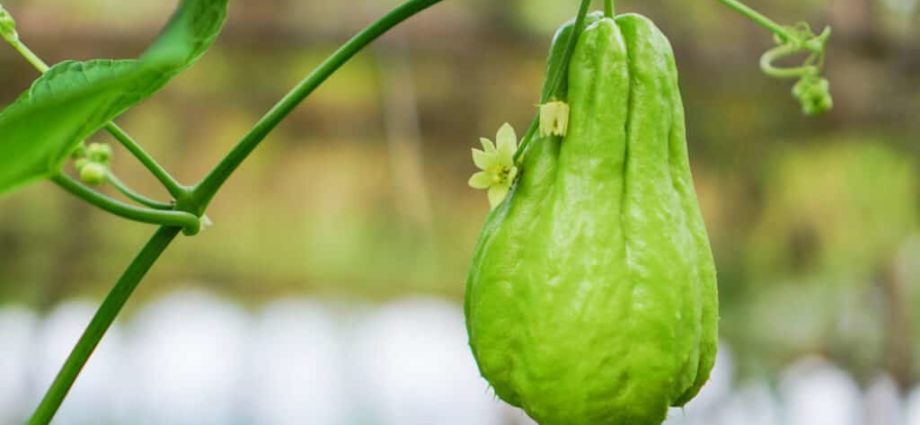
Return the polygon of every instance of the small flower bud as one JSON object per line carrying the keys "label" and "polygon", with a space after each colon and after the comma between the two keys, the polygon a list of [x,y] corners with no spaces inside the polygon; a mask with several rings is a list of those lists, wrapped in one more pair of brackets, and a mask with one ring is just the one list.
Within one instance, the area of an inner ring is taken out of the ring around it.
{"label": "small flower bud", "polygon": [[824,78],[816,76],[805,76],[793,87],[793,95],[799,100],[802,105],[803,111],[806,115],[818,115],[832,109],[833,105],[833,99],[830,90],[830,85],[828,80]]}
{"label": "small flower bud", "polygon": [[567,103],[559,101],[552,101],[540,106],[540,133],[543,138],[550,135],[559,136],[566,136],[570,112],[570,108]]}
{"label": "small flower bud", "polygon": [[88,164],[91,162],[85,158],[79,158],[74,161],[74,166],[77,171],[79,171],[83,168]]}
{"label": "small flower bud", "polygon": [[87,162],[79,171],[80,177],[83,182],[92,185],[98,185],[104,183],[106,180],[108,170],[106,166],[95,162]]}
{"label": "small flower bud", "polygon": [[16,29],[16,24],[14,18],[3,7],[0,3],[0,37],[9,41],[18,40],[18,35]]}
{"label": "small flower bud", "polygon": [[96,143],[92,143],[87,147],[86,152],[86,156],[90,161],[103,164],[107,164],[110,160],[112,156],[113,152],[111,146],[106,144]]}

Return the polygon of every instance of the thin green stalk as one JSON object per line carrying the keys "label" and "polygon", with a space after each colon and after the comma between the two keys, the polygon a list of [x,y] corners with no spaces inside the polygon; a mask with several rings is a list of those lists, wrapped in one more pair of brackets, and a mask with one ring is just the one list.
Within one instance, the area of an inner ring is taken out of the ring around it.
{"label": "thin green stalk", "polygon": [[161,183],[174,198],[179,199],[188,194],[188,189],[175,180],[171,175],[128,134],[114,122],[110,122],[106,124],[105,129],[116,139],[144,165]]}
{"label": "thin green stalk", "polygon": [[750,19],[780,37],[783,41],[787,41],[795,39],[795,36],[789,31],[787,27],[780,25],[769,18],[748,6],[736,0],[717,0],[719,1],[727,6]]}
{"label": "thin green stalk", "polygon": [[772,77],[790,79],[800,78],[806,75],[818,75],[820,72],[820,67],[813,65],[806,65],[798,67],[786,68],[775,67],[774,63],[780,59],[798,53],[800,49],[792,45],[782,45],[770,50],[761,57],[760,64],[762,71],[766,74]]}
{"label": "thin green stalk", "polygon": [[173,204],[157,201],[147,197],[135,191],[129,187],[123,182],[112,172],[108,171],[106,175],[106,181],[126,197],[142,205],[159,210],[171,210],[175,207]]}
{"label": "thin green stalk", "polygon": [[[541,104],[551,101],[551,97],[558,93],[568,75],[569,64],[576,47],[579,37],[585,26],[585,22],[591,2],[591,0],[582,0],[576,19],[574,27],[565,49],[564,55],[562,61],[563,65],[556,68],[555,73],[547,77],[550,82],[546,90],[541,97]],[[513,158],[515,164],[520,164],[524,154],[527,150],[539,126],[539,113],[531,124]]]}
{"label": "thin green stalk", "polygon": [[[142,163],[161,183],[174,198],[179,198],[187,194],[187,190],[179,183],[126,132],[113,122],[106,123],[105,129]],[[49,66],[24,43],[17,37],[4,38],[8,43],[37,70],[41,73],[45,73],[49,70]]]}
{"label": "thin green stalk", "polygon": [[614,0],[605,0],[605,6],[604,13],[607,18],[614,18],[615,16],[615,7]]}
{"label": "thin green stalk", "polygon": [[521,143],[519,147],[515,152],[513,157],[514,163],[518,166],[520,166],[523,160],[523,156],[526,151],[539,130],[540,118],[539,119],[539,112],[536,117],[532,121],[528,129],[521,139]]}
{"label": "thin green stalk", "polygon": [[69,356],[27,424],[32,425],[46,425],[50,423],[65,398],[91,355],[133,292],[146,274],[177,235],[180,229],[176,227],[164,227],[158,230],[129,266],[105,299]]}
{"label": "thin green stalk", "polygon": [[564,54],[563,65],[559,67],[555,74],[548,77],[551,81],[549,90],[545,92],[545,96],[541,100],[541,104],[551,100],[546,96],[551,96],[559,92],[559,88],[564,84],[568,74],[570,60],[575,50],[580,35],[584,29],[586,17],[592,0],[582,0],[576,19],[574,29],[568,42]]}
{"label": "thin green stalk", "polygon": [[45,73],[49,70],[49,66],[20,40],[18,37],[13,38],[6,38],[7,43],[12,47],[30,64],[41,73]]}
{"label": "thin green stalk", "polygon": [[203,211],[230,176],[275,127],[318,87],[340,68],[365,47],[398,24],[443,0],[410,0],[395,9],[359,33],[341,47],[304,79],[273,107],[235,147],[194,189],[192,198],[196,201],[199,213]]}
{"label": "thin green stalk", "polygon": [[51,177],[51,180],[64,189],[87,202],[115,215],[131,220],[141,222],[181,228],[187,235],[195,235],[200,229],[200,220],[195,215],[182,211],[168,211],[140,208],[108,197],[91,189],[68,175],[59,174]]}

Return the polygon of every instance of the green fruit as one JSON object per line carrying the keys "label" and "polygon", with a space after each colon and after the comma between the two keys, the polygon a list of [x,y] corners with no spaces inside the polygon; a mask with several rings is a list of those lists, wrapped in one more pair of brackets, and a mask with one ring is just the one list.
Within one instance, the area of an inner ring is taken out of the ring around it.
{"label": "green fruit", "polygon": [[[522,408],[541,425],[658,425],[664,421],[669,406],[681,406],[694,397],[708,378],[716,356],[718,307],[715,265],[693,186],[687,152],[684,115],[673,54],[668,40],[648,18],[630,14],[611,19],[593,15],[578,41],[568,74],[568,101],[572,112],[566,137],[535,137],[524,157],[519,178],[505,202],[490,214],[477,246],[468,280],[465,308],[471,348],[482,372],[501,399]],[[571,33],[571,24],[559,30],[551,55],[550,68],[559,64],[553,61]]]}

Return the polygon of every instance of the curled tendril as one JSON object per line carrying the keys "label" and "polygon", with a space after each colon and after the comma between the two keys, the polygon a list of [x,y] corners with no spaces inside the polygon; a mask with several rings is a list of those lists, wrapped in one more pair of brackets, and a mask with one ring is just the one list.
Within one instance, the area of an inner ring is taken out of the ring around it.
{"label": "curled tendril", "polygon": [[[827,43],[831,35],[831,29],[826,27],[821,34],[815,34],[807,23],[800,23],[793,26],[787,27],[787,31],[782,35],[776,37],[777,46],[765,53],[761,59],[761,67],[764,73],[774,78],[791,79],[799,79],[792,91],[793,95],[801,104],[804,113],[808,115],[817,115],[831,109],[833,105],[829,81],[821,76],[823,70]],[[803,64],[795,67],[781,67],[776,65],[780,60],[804,53],[808,54]]]}

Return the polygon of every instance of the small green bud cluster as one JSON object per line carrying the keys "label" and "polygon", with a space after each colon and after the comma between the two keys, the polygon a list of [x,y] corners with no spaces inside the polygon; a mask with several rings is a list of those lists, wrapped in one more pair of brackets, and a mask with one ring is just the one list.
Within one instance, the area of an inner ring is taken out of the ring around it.
{"label": "small green bud cluster", "polygon": [[113,153],[112,149],[108,144],[93,143],[88,146],[78,148],[75,154],[76,158],[74,164],[79,174],[81,180],[85,183],[93,185],[99,185],[105,183],[108,177],[110,163]]}
{"label": "small green bud cluster", "polygon": [[833,105],[833,99],[831,94],[829,81],[825,78],[815,75],[803,76],[793,88],[793,95],[801,102],[804,113],[809,116],[818,115],[832,109]]}
{"label": "small green bud cluster", "polygon": [[10,42],[18,40],[18,34],[16,30],[16,22],[10,13],[0,4],[0,37]]}
{"label": "small green bud cluster", "polygon": [[[830,28],[826,28],[821,34],[815,34],[807,23],[800,23],[787,29],[786,37],[776,37],[778,46],[765,53],[761,61],[761,66],[765,73],[776,78],[794,78],[799,79],[792,91],[793,96],[801,103],[803,112],[807,115],[817,115],[832,109],[833,103],[829,81],[822,76],[827,43],[831,33]],[[779,60],[798,54],[808,54],[803,65],[798,67],[782,68],[773,65]]]}

